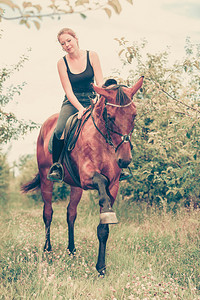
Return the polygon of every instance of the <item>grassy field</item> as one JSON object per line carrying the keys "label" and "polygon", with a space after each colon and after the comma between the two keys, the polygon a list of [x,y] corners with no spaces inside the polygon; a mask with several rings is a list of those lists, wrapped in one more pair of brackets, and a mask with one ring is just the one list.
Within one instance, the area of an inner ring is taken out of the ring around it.
{"label": "grassy field", "polygon": [[96,229],[99,220],[97,200],[95,200],[95,195],[85,191],[84,198],[79,206],[77,220],[75,226],[75,236],[77,252],[75,257],[69,256],[66,250],[67,246],[66,202],[53,203],[54,213],[51,229],[51,236],[53,252],[49,254],[43,253],[44,239],[44,226],[42,218],[42,203],[34,204],[24,196],[13,195],[8,203],[4,204],[1,209],[0,232],[1,236],[0,253],[1,278],[0,283],[0,299],[81,299],[144,299],[200,299],[200,212],[182,210],[175,215],[168,213],[159,213],[134,204],[130,206],[119,200],[114,207],[119,220],[119,224],[110,226],[110,233],[107,245],[107,272],[104,278],[99,277],[95,267],[97,259],[98,244]]}

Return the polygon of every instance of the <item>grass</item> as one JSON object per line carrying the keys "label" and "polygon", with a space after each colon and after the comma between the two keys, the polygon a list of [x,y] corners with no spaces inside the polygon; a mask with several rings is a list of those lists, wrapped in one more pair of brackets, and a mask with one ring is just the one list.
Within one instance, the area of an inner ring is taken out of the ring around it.
{"label": "grass", "polygon": [[53,204],[54,212],[51,230],[51,236],[53,251],[48,254],[43,252],[44,240],[44,226],[42,218],[42,203],[35,204],[23,196],[13,195],[8,203],[3,206],[1,211],[0,232],[1,236],[0,259],[1,276],[0,285],[0,299],[36,299],[40,300],[51,299],[104,299],[144,299],[200,299],[200,224],[199,211],[190,211],[182,210],[176,214],[157,212],[153,209],[149,210],[144,206],[135,204],[129,205],[125,202],[118,200],[114,207],[120,222],[119,225],[110,225],[110,233],[107,245],[107,273],[104,279],[99,277],[95,268],[98,252],[98,242],[96,234],[96,228],[99,221],[96,194],[86,192],[78,208],[78,215],[75,227],[75,237],[77,252],[75,257],[69,255],[66,250],[67,246],[66,202],[59,202]]}

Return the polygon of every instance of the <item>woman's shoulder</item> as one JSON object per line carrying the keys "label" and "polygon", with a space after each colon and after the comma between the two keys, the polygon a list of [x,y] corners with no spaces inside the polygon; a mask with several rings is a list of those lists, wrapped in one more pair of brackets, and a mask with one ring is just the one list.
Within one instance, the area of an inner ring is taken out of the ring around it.
{"label": "woman's shoulder", "polygon": [[57,62],[57,66],[60,67],[64,66],[65,65],[64,61],[64,57],[60,58]]}
{"label": "woman's shoulder", "polygon": [[60,64],[64,62],[64,57],[63,57],[59,59],[57,63],[58,64]]}
{"label": "woman's shoulder", "polygon": [[99,57],[96,51],[90,50],[89,53],[90,61],[93,62],[94,62],[99,59]]}
{"label": "woman's shoulder", "polygon": [[91,57],[95,57],[98,56],[97,52],[92,50],[88,50],[89,54]]}

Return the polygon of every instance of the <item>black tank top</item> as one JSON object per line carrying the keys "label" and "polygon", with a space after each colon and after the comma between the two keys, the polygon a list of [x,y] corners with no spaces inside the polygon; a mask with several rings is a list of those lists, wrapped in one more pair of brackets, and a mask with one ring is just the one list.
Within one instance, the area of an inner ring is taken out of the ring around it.
{"label": "black tank top", "polygon": [[90,92],[94,91],[92,86],[91,83],[94,83],[94,71],[90,62],[89,55],[89,51],[87,51],[87,60],[86,69],[82,72],[77,74],[71,73],[65,55],[63,58],[65,62],[69,79],[72,86],[73,92],[78,93],[86,92]]}

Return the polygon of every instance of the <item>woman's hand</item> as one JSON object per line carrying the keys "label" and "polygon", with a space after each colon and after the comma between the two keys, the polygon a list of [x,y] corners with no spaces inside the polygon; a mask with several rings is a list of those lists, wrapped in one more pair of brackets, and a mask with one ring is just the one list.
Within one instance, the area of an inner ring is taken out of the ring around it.
{"label": "woman's hand", "polygon": [[86,109],[83,107],[81,107],[78,112],[78,119],[81,119]]}

